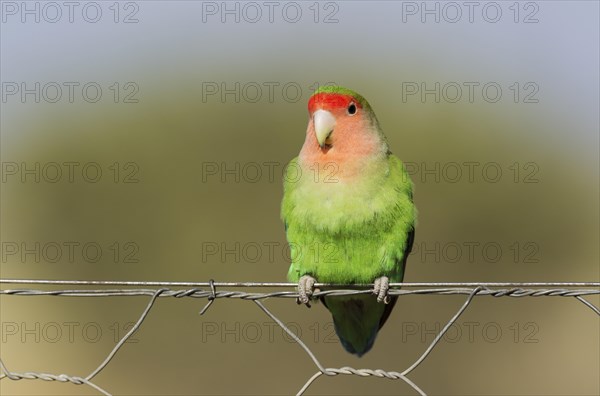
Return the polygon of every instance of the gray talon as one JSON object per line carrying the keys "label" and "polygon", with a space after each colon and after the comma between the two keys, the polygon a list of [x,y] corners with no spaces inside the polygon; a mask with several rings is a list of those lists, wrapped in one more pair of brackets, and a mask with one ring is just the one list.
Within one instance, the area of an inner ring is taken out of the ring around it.
{"label": "gray talon", "polygon": [[316,282],[316,279],[309,275],[304,275],[299,279],[298,286],[298,290],[299,296],[297,300],[298,304],[304,304],[310,307],[309,301],[311,296],[313,295],[314,290],[314,286]]}
{"label": "gray talon", "polygon": [[388,295],[389,287],[389,277],[384,276],[377,278],[374,282],[374,287],[373,294],[377,295],[377,302],[384,302],[385,304],[389,304],[391,300],[390,296]]}

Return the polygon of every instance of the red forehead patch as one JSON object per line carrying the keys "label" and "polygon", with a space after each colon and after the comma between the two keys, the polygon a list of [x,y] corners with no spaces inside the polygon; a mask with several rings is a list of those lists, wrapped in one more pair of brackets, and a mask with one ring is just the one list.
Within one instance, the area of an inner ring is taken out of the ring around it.
{"label": "red forehead patch", "polygon": [[349,106],[350,102],[354,102],[358,108],[363,107],[352,96],[334,93],[328,93],[324,92],[313,95],[309,100],[308,105],[308,109],[311,114],[318,109],[332,110],[337,109],[346,108]]}

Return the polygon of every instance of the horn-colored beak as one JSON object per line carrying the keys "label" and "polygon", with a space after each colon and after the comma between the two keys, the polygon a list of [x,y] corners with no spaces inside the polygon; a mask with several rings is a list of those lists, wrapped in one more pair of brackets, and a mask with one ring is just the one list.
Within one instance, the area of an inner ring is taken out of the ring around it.
{"label": "horn-colored beak", "polygon": [[336,123],[336,119],[330,112],[325,110],[319,109],[313,115],[313,123],[317,140],[321,148],[325,146],[326,142],[331,135],[334,129]]}

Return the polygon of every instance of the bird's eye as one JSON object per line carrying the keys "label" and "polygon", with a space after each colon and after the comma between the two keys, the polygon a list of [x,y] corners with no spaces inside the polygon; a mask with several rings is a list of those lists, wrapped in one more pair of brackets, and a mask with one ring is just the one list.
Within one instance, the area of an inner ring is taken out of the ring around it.
{"label": "bird's eye", "polygon": [[347,111],[349,115],[353,115],[356,114],[357,109],[355,104],[354,103],[350,103],[350,105],[348,107]]}

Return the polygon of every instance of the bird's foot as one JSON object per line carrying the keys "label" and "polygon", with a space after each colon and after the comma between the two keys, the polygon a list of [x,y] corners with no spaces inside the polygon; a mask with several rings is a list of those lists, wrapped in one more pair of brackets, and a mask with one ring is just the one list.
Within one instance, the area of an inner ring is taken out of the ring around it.
{"label": "bird's foot", "polygon": [[389,289],[389,277],[384,276],[377,278],[374,282],[374,287],[373,294],[377,295],[377,302],[382,302],[386,304],[390,303],[391,299],[388,293]]}
{"label": "bird's foot", "polygon": [[309,275],[304,275],[299,279],[298,286],[298,290],[299,296],[297,299],[297,304],[304,304],[310,308],[310,304],[309,302],[311,297],[315,291],[314,286],[316,282],[316,279]]}

